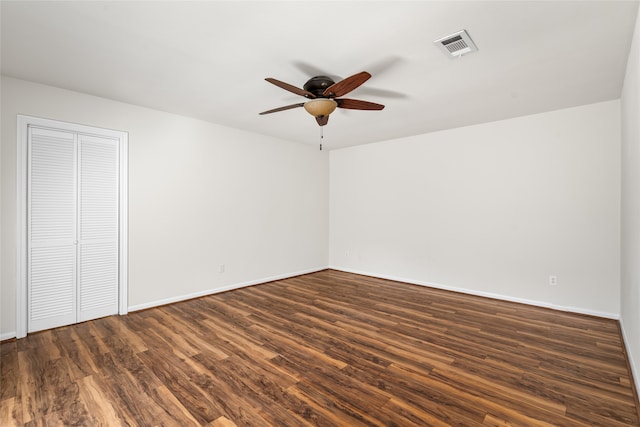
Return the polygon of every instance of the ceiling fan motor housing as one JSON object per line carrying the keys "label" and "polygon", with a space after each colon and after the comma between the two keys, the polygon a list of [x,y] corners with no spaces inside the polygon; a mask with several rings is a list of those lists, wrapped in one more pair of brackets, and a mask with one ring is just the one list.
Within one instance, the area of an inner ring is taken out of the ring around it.
{"label": "ceiling fan motor housing", "polygon": [[331,86],[335,83],[332,79],[326,76],[318,76],[310,78],[304,85],[303,89],[314,94],[317,97],[327,97],[323,95],[323,94],[326,89]]}

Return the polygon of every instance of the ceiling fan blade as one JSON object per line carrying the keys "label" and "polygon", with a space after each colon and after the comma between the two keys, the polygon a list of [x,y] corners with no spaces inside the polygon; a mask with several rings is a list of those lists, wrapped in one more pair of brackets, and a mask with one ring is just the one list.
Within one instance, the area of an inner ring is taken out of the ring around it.
{"label": "ceiling fan blade", "polygon": [[335,82],[339,81],[343,79],[341,76],[337,76],[330,73],[325,70],[320,69],[310,64],[300,61],[292,63],[296,68],[308,76],[327,76],[331,78]]}
{"label": "ceiling fan blade", "polygon": [[269,114],[272,113],[286,110],[300,107],[304,106],[304,103],[296,103],[298,104],[294,104],[277,108],[269,110],[259,113],[259,115]]}
{"label": "ceiling fan blade", "polygon": [[336,99],[337,105],[338,103],[338,108],[350,109],[361,110],[381,110],[385,107],[384,105],[366,101],[351,99]]}
{"label": "ceiling fan blade", "polygon": [[312,93],[289,84],[278,80],[273,78],[266,78],[265,80],[279,87],[295,94],[309,98],[316,98],[316,96]]}
{"label": "ceiling fan blade", "polygon": [[329,116],[318,116],[317,115],[316,120],[319,125],[319,126],[323,126],[327,124],[329,119]]}
{"label": "ceiling fan blade", "polygon": [[390,69],[396,67],[402,63],[406,61],[399,56],[392,55],[380,59],[367,65],[365,68],[372,74],[378,76],[385,73]]}
{"label": "ceiling fan blade", "polygon": [[374,88],[368,86],[360,88],[358,93],[362,95],[367,97],[371,96],[387,98],[393,98],[400,99],[409,98],[406,94],[399,92],[390,90]]}
{"label": "ceiling fan blade", "polygon": [[365,71],[361,72],[346,78],[332,85],[326,89],[323,93],[324,96],[331,97],[340,97],[352,91],[361,85],[371,77],[371,74]]}

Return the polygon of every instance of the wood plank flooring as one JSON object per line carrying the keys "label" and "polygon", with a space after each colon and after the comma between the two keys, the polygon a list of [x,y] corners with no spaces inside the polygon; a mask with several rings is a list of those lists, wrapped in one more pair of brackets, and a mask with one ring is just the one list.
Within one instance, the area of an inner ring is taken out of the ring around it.
{"label": "wood plank flooring", "polygon": [[163,426],[565,426],[640,426],[634,393],[617,322],[432,289],[329,270],[120,316],[115,316],[39,333],[1,344],[0,425]]}

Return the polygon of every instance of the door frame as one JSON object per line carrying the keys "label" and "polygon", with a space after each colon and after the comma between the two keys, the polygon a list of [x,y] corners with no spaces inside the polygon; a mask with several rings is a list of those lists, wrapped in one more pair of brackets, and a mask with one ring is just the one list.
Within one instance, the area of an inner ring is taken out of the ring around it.
{"label": "door frame", "polygon": [[119,144],[119,253],[118,258],[119,265],[118,314],[123,315],[128,314],[128,133],[126,132],[48,119],[24,115],[17,115],[17,254],[16,309],[16,338],[23,338],[27,335],[28,325],[28,285],[27,281],[28,267],[27,201],[28,159],[28,127],[33,126],[75,132],[85,134],[117,139]]}

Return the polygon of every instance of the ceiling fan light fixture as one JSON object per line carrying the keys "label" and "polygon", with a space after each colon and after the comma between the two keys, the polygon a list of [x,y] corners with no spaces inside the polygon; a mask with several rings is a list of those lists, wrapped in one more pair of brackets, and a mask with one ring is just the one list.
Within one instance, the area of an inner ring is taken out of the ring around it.
{"label": "ceiling fan light fixture", "polygon": [[332,99],[326,98],[316,98],[308,100],[304,103],[304,107],[307,112],[315,117],[328,116],[335,110],[337,106],[337,102]]}

